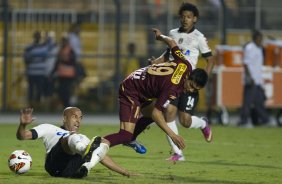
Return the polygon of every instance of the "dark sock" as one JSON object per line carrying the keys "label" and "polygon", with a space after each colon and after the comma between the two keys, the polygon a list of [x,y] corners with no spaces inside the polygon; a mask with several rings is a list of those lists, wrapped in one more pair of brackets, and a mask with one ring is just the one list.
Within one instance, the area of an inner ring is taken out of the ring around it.
{"label": "dark sock", "polygon": [[133,136],[133,140],[135,140],[138,135],[145,130],[147,126],[154,122],[152,118],[144,117],[142,117],[137,120]]}
{"label": "dark sock", "polygon": [[106,139],[110,142],[110,147],[112,147],[119,144],[123,144],[128,143],[132,140],[133,136],[133,134],[125,130],[121,129],[120,130],[118,133],[111,134],[104,137]]}

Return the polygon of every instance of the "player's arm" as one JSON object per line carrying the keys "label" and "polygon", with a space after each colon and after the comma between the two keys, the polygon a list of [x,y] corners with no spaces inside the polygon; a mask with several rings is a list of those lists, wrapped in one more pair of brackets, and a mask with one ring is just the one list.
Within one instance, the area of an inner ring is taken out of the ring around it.
{"label": "player's arm", "polygon": [[167,49],[162,55],[157,58],[153,57],[152,57],[148,59],[150,65],[151,64],[157,64],[167,62],[169,61],[169,55],[170,49]]}
{"label": "player's arm", "polygon": [[161,129],[167,134],[180,149],[184,149],[185,147],[184,139],[180,136],[175,134],[168,126],[163,115],[163,112],[158,109],[159,108],[154,107],[152,114],[152,118]]}
{"label": "player's arm", "polygon": [[26,130],[26,126],[34,121],[34,118],[32,116],[33,109],[31,108],[25,108],[20,111],[20,123],[16,133],[17,139],[22,140],[31,140],[32,138],[32,132],[30,130]]}
{"label": "player's arm", "polygon": [[162,34],[162,33],[159,29],[153,28],[153,33],[154,31],[156,40],[159,40],[164,42],[171,48],[175,47],[176,46],[177,46],[176,42],[171,38]]}
{"label": "player's arm", "polygon": [[113,161],[110,156],[106,155],[103,159],[102,161],[101,159],[101,164],[103,164],[103,165],[111,170],[116,172],[120,174],[128,177],[137,175],[139,174],[133,173],[132,173],[123,168]]}
{"label": "player's arm", "polygon": [[215,62],[215,58],[212,56],[208,56],[210,57],[206,57],[205,59],[207,63],[206,69],[205,69],[209,76],[211,76],[213,67]]}

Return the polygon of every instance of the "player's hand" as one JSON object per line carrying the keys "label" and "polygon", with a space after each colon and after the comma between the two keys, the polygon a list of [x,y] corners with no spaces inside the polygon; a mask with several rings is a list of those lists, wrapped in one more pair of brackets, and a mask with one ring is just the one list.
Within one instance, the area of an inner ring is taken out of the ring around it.
{"label": "player's hand", "polygon": [[155,39],[158,40],[162,40],[160,36],[161,34],[162,36],[162,33],[159,29],[153,28],[152,29],[155,35]]}
{"label": "player's hand", "polygon": [[148,64],[151,65],[155,63],[153,62],[157,59],[153,56],[150,56],[152,57],[148,59]]}
{"label": "player's hand", "polygon": [[32,118],[33,108],[25,108],[21,110],[20,119],[20,124],[24,124],[26,125],[32,123],[35,119],[33,116]]}
{"label": "player's hand", "polygon": [[175,134],[175,135],[171,137],[171,138],[176,145],[177,145],[179,149],[183,150],[185,147],[185,143],[184,139],[180,136]]}

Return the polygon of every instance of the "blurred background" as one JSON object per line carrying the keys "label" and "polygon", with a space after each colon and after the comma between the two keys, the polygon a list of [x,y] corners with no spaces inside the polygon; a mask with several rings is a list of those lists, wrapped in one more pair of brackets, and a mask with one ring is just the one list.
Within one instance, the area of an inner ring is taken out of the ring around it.
{"label": "blurred background", "polygon": [[[75,33],[77,37],[76,43],[78,60],[82,67],[81,77],[73,86],[70,100],[70,104],[80,106],[85,112],[98,113],[118,113],[117,100],[118,86],[121,81],[130,71],[147,65],[147,59],[152,56],[156,57],[163,53],[166,46],[155,41],[151,28],[158,28],[166,35],[170,29],[179,27],[178,9],[183,0],[60,0],[2,0],[0,10],[0,96],[1,112],[19,111],[18,109],[29,105],[27,90],[28,83],[25,73],[24,51],[33,41],[34,32],[38,31],[42,37],[41,44],[53,43],[49,47],[60,48],[62,39]],[[216,64],[212,81],[205,90],[201,90],[198,112],[212,111],[222,124],[228,122],[229,113],[238,113],[242,100],[242,46],[251,40],[251,30],[260,29],[264,35],[264,43],[266,52],[267,104],[272,113],[279,118],[278,114],[282,105],[282,95],[278,93],[281,87],[282,47],[282,14],[281,10],[282,0],[190,0],[189,2],[198,6],[200,13],[200,18],[195,27],[206,35],[209,44],[216,58]],[[50,94],[43,95],[32,105],[42,112],[52,112],[61,111],[64,105],[56,91],[57,84],[53,83]],[[49,61],[52,69],[57,52],[50,52],[45,58]],[[200,60],[199,67],[205,67],[205,61]],[[235,92],[230,89],[235,89],[239,90]]]}

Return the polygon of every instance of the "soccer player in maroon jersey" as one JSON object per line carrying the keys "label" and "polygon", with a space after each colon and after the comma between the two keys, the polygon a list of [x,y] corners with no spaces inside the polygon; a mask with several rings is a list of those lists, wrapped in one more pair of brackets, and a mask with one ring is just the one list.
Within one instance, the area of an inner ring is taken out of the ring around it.
{"label": "soccer player in maroon jersey", "polygon": [[[135,71],[130,75],[120,84],[119,95],[119,102],[120,108],[119,112],[120,122],[120,128],[119,132],[104,136],[103,142],[107,144],[111,147],[120,144],[124,144],[128,143],[134,139],[135,126],[138,119],[139,119],[140,109],[149,99],[156,99],[155,105],[152,111],[151,117],[157,124],[173,141],[180,149],[184,149],[185,147],[184,139],[180,136],[174,133],[168,126],[165,120],[163,113],[164,110],[172,100],[176,99],[182,92],[187,92],[191,84],[196,88],[199,87],[194,83],[192,83],[187,80],[192,68],[191,64],[185,58],[178,47],[176,43],[173,39],[162,34],[160,30],[156,29],[153,29],[156,39],[165,42],[171,49],[174,60],[170,62],[150,65]],[[98,162],[93,159],[93,163]],[[207,76],[206,72],[203,73]]]}

